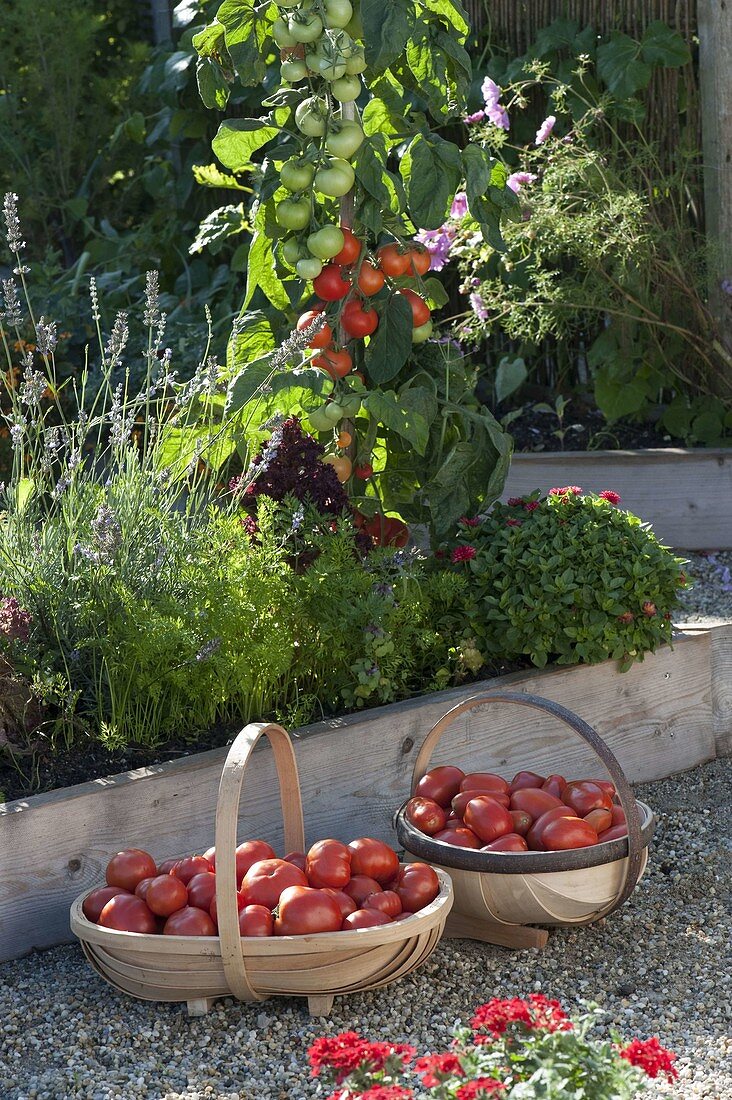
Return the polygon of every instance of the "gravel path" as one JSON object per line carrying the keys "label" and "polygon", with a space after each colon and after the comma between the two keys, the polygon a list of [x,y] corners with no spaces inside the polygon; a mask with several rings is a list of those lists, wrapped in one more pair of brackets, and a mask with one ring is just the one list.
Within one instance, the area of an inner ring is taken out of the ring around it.
{"label": "gravel path", "polygon": [[701,553],[686,551],[677,551],[679,555],[689,560],[687,572],[694,586],[682,595],[683,605],[676,613],[676,621],[681,622],[708,621],[712,623],[720,623],[732,621],[732,551],[721,551]]}
{"label": "gravel path", "polygon": [[679,1055],[680,1082],[674,1087],[654,1083],[650,1097],[732,1099],[732,964],[729,879],[732,762],[716,761],[675,778],[639,787],[637,793],[657,810],[659,825],[649,870],[631,901],[602,925],[552,935],[546,950],[517,953],[467,941],[445,942],[421,970],[384,991],[339,1001],[329,1020],[310,1020],[297,1000],[282,1000],[249,1007],[230,1000],[219,1002],[207,1019],[189,1019],[182,1006],[151,1005],[116,996],[87,966],[76,946],[55,949],[0,967],[0,1096],[3,1100],[97,1098],[176,1100],[214,1097],[223,1100],[301,1100],[319,1095],[305,1068],[305,1049],[318,1034],[355,1027],[370,1037],[410,1041],[423,1050],[444,1048],[455,1020],[492,995],[511,996],[542,990],[576,1011],[581,998],[597,1001],[608,1014],[607,1020],[628,1037],[656,1035]]}

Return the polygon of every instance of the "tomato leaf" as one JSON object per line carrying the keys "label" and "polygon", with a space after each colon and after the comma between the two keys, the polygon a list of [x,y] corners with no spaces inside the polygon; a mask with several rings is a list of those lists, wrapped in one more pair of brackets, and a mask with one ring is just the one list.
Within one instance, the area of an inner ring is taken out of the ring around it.
{"label": "tomato leaf", "polygon": [[212,143],[213,151],[223,165],[235,173],[240,173],[252,167],[251,157],[254,152],[265,145],[280,132],[276,127],[266,125],[261,119],[247,119],[223,120]]}
{"label": "tomato leaf", "polygon": [[263,311],[242,312],[237,319],[232,336],[227,347],[227,370],[231,373],[243,369],[247,363],[262,357],[276,348],[276,342],[270,322]]}
{"label": "tomato leaf", "polygon": [[467,13],[460,0],[424,0],[424,7],[430,11],[442,17],[446,23],[456,29],[461,39],[464,40],[470,31],[470,26]]}
{"label": "tomato leaf", "polygon": [[397,375],[408,359],[412,346],[412,312],[408,300],[402,296],[391,294],[380,317],[380,323],[365,352],[365,365],[370,380],[378,385],[389,381]]}
{"label": "tomato leaf", "polygon": [[223,71],[217,61],[209,57],[199,57],[197,62],[196,71],[197,82],[199,93],[204,104],[207,108],[221,110],[225,108],[229,98],[229,86],[224,76]]}
{"label": "tomato leaf", "polygon": [[208,165],[193,165],[191,170],[195,180],[201,186],[251,192],[251,188],[238,182],[234,176],[224,172],[215,164]]}
{"label": "tomato leaf", "polygon": [[257,289],[261,289],[275,308],[282,310],[289,310],[291,303],[286,288],[277,273],[271,238],[267,233],[268,204],[260,203],[256,210],[254,217],[255,232],[250,245],[247,269],[247,287],[243,304],[243,309],[249,305]]}
{"label": "tomato leaf", "polygon": [[430,421],[429,413],[433,411],[434,398],[426,391],[418,388],[404,390],[398,396],[394,391],[372,390],[364,400],[363,404],[370,414],[388,429],[395,432],[414,446],[418,454],[424,455],[428,446]]}
{"label": "tomato leaf", "polygon": [[405,48],[413,25],[414,13],[413,5],[407,0],[361,0],[361,17],[364,29],[366,60],[370,69],[375,73],[384,72],[398,58]]}
{"label": "tomato leaf", "polygon": [[450,203],[462,178],[462,167],[459,147],[433,133],[426,136],[420,133],[414,138],[401,158],[400,171],[405,184],[411,217],[416,224],[425,229],[437,229],[444,223]]}
{"label": "tomato leaf", "polygon": [[266,74],[266,63],[263,46],[268,34],[271,21],[267,16],[273,9],[273,5],[267,4],[258,7],[252,0],[224,0],[217,13],[217,20],[224,26],[226,46],[239,79],[246,86],[253,86],[262,83]]}
{"label": "tomato leaf", "polygon": [[610,36],[610,40],[599,47],[597,53],[597,64],[598,72],[612,93],[622,99],[628,98],[648,85],[652,71],[651,65],[640,59],[641,45],[629,36],[615,30]]}
{"label": "tomato leaf", "polygon": [[208,248],[215,255],[221,248],[225,240],[231,236],[248,228],[243,204],[220,207],[207,216],[200,224],[195,238],[189,249],[189,254],[200,253],[204,248]]}

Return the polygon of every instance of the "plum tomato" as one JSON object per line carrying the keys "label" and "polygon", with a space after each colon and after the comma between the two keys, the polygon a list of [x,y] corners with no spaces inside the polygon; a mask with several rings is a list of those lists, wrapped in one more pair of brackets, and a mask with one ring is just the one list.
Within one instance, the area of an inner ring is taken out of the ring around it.
{"label": "plum tomato", "polygon": [[305,852],[294,851],[285,855],[283,858],[285,862],[291,863],[305,872],[307,856]]}
{"label": "plum tomato", "polygon": [[627,823],[624,822],[613,825],[602,833],[598,835],[598,841],[601,843],[618,839],[620,839],[628,835]]}
{"label": "plum tomato", "polygon": [[341,927],[341,931],[348,931],[366,928],[371,928],[384,925],[392,922],[392,918],[379,910],[371,909],[359,909],[344,918]]}
{"label": "plum tomato", "polygon": [[216,928],[210,915],[206,912],[192,906],[187,906],[171,914],[166,921],[163,930],[163,934],[170,935],[208,937],[216,935]]}
{"label": "plum tomato", "polygon": [[382,892],[382,885],[373,878],[369,876],[361,874],[354,874],[349,883],[343,888],[343,892],[353,899],[359,907],[362,906],[367,897],[374,893]]}
{"label": "plum tomato", "polygon": [[540,788],[544,782],[544,777],[532,771],[528,771],[524,770],[517,773],[510,782],[509,789],[512,794],[517,789],[532,788]]}
{"label": "plum tomato", "polygon": [[432,799],[445,809],[450,805],[451,801],[459,791],[461,783],[464,777],[464,773],[460,768],[449,766],[440,766],[430,770],[418,781],[414,794]]}
{"label": "plum tomato", "polygon": [[611,810],[612,824],[614,826],[618,824],[626,824],[626,814],[622,807],[617,805],[613,805]]}
{"label": "plum tomato", "polygon": [[599,843],[597,834],[590,824],[579,818],[558,818],[548,823],[543,830],[541,838],[544,849],[548,851],[559,851],[591,846]]}
{"label": "plum tomato", "polygon": [[133,893],[140,880],[157,875],[157,868],[154,860],[150,854],[140,849],[130,848],[119,852],[112,857],[107,866],[105,875],[107,886],[118,886]]}
{"label": "plum tomato", "polygon": [[439,879],[433,868],[424,863],[417,862],[404,865],[400,871],[394,889],[401,901],[404,910],[410,912],[416,912],[428,905],[438,896],[440,889]]}
{"label": "plum tomato", "polygon": [[340,266],[349,266],[355,263],[361,255],[362,244],[361,240],[348,228],[341,226],[341,230],[344,237],[344,245],[340,252],[333,257],[333,263]]}
{"label": "plum tomato", "polygon": [[434,835],[433,839],[448,844],[458,847],[473,849],[478,849],[481,845],[481,841],[472,830],[464,826],[459,825],[454,827],[446,828]]}
{"label": "plum tomato", "polygon": [[399,244],[395,242],[381,247],[377,252],[377,259],[380,267],[384,274],[390,277],[398,277],[407,274],[410,262],[410,257],[408,252],[402,251]]}
{"label": "plum tomato", "polygon": [[387,843],[368,837],[362,837],[351,841],[348,847],[351,853],[351,871],[354,876],[359,875],[370,877],[380,883],[390,882],[399,872],[399,860],[395,851]]}
{"label": "plum tomato", "polygon": [[584,816],[584,820],[594,828],[598,835],[608,829],[612,826],[612,811],[605,808],[598,808],[593,810],[588,814]]}
{"label": "plum tomato", "polygon": [[179,879],[186,885],[194,875],[207,871],[212,871],[213,869],[209,861],[200,855],[193,855],[195,856],[185,857],[177,862],[169,873]]}
{"label": "plum tomato", "polygon": [[385,276],[381,270],[365,260],[362,264],[358,275],[357,284],[359,290],[366,296],[372,296],[378,293],[382,289],[385,284]]}
{"label": "plum tomato", "polygon": [[344,891],[325,887],[322,891],[335,899],[340,908],[342,917],[344,918],[351,913],[356,911],[359,907],[356,901]]}
{"label": "plum tomato", "polygon": [[[153,879],[147,891],[146,902],[151,911],[157,916],[166,917],[189,904],[189,892],[187,887],[180,879],[173,875],[162,875]],[[211,872],[203,872],[211,877],[215,882],[215,875]],[[208,904],[198,907],[207,909],[210,902],[210,898]],[[191,899],[190,904],[196,904]]]}
{"label": "plum tomato", "polygon": [[347,302],[342,311],[340,319],[341,325],[346,334],[355,339],[361,339],[374,333],[378,327],[379,321],[379,316],[376,310],[357,298],[353,298]]}
{"label": "plum tomato", "polygon": [[102,910],[108,901],[112,898],[118,895],[134,896],[129,892],[120,887],[110,886],[106,886],[95,889],[89,893],[82,904],[82,911],[87,920],[93,923],[97,923]]}
{"label": "plum tomato", "polygon": [[541,789],[561,799],[563,793],[567,785],[567,781],[562,775],[554,774],[547,777],[541,787]]}
{"label": "plum tomato", "polygon": [[[312,349],[322,349],[327,347],[331,343],[333,334],[330,325],[326,322],[320,330],[316,332],[308,344],[308,347]],[[308,328],[318,319],[322,316],[322,311],[314,310],[310,310],[300,316],[297,323],[297,331],[301,332]]]}
{"label": "plum tomato", "polygon": [[544,828],[550,823],[559,818],[574,817],[578,816],[570,809],[572,808],[562,805],[551,808],[542,814],[533,822],[526,835],[528,845],[531,850],[543,850],[542,836]]}
{"label": "plum tomato", "polygon": [[509,785],[501,776],[488,772],[476,772],[466,774],[461,782],[460,791],[476,790],[481,791],[509,793]]}
{"label": "plum tomato", "polygon": [[193,906],[208,911],[216,891],[216,875],[212,872],[203,872],[194,876],[188,883],[188,903]]}
{"label": "plum tomato", "polygon": [[584,817],[592,810],[602,808],[612,810],[612,798],[608,793],[592,781],[575,781],[568,783],[561,796],[563,802],[573,808],[579,816]]}
{"label": "plum tomato", "polygon": [[[146,900],[147,891],[156,876],[149,876],[139,882],[135,888],[134,894],[144,900]],[[169,875],[164,877],[170,877]]]}
{"label": "plum tomato", "polygon": [[532,788],[522,788],[512,793],[510,803],[510,809],[524,810],[529,813],[534,820],[539,817],[548,810],[562,805],[561,799],[547,792]]}
{"label": "plum tomato", "polygon": [[405,815],[408,821],[423,833],[431,836],[445,828],[446,820],[446,812],[435,800],[419,796],[415,796],[408,801],[405,807]]}
{"label": "plum tomato", "polygon": [[335,260],[323,267],[321,273],[313,280],[313,288],[318,297],[326,301],[336,301],[346,296],[352,288],[350,280],[344,273],[343,269]]}
{"label": "plum tomato", "polygon": [[425,300],[414,291],[407,289],[397,290],[397,295],[407,299],[412,311],[413,327],[416,328],[426,324],[431,318],[431,312]]}
{"label": "plum tomato", "polygon": [[241,909],[238,916],[240,935],[244,937],[265,937],[273,935],[274,920],[271,912],[265,906],[257,905],[247,905]]}
{"label": "plum tomato", "polygon": [[525,838],[516,833],[509,833],[503,835],[485,846],[480,850],[492,852],[509,852],[518,853],[528,851],[528,845]]}
{"label": "plum tomato", "polygon": [[317,888],[330,887],[336,889],[340,889],[346,885],[351,877],[351,851],[341,842],[334,839],[325,839],[314,844],[308,851],[305,870],[310,886]]}
{"label": "plum tomato", "polygon": [[395,891],[388,890],[373,894],[367,897],[363,907],[366,909],[374,909],[383,912],[392,919],[400,914],[403,909],[401,901],[398,895]]}
{"label": "plum tomato", "polygon": [[271,910],[275,908],[284,889],[294,886],[306,887],[308,883],[306,874],[293,864],[276,858],[262,860],[253,864],[246,873],[241,884],[241,892],[247,904],[262,904]]}
{"label": "plum tomato", "polygon": [[140,898],[128,893],[120,893],[111,898],[102,909],[97,922],[100,926],[110,929],[121,931],[151,934],[157,932],[157,923],[154,915],[145,902]]}
{"label": "plum tomato", "polygon": [[310,887],[297,885],[288,887],[283,891],[278,903],[274,924],[274,932],[275,936],[313,934],[326,932],[339,931],[343,920],[338,902],[323,890]]}
{"label": "plum tomato", "polygon": [[532,816],[525,811],[517,810],[508,810],[512,819],[514,827],[514,831],[521,836],[526,836],[532,824]]}
{"label": "plum tomato", "polygon": [[466,805],[471,799],[480,795],[487,794],[500,804],[506,808],[510,806],[509,796],[500,791],[477,788],[464,790],[454,797],[451,804],[452,810],[461,819],[464,815]]}
{"label": "plum tomato", "polygon": [[599,786],[610,795],[611,799],[615,799],[617,795],[617,791],[614,784],[610,780],[594,779],[590,781]]}
{"label": "plum tomato", "polygon": [[466,826],[474,832],[486,845],[502,835],[513,832],[513,821],[507,809],[486,793],[475,797],[467,803],[463,817]]}

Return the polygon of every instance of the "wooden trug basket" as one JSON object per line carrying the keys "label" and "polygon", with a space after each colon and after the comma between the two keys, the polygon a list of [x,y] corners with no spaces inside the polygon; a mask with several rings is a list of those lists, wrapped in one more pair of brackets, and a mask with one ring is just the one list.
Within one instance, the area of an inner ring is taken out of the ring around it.
{"label": "wooden trug basket", "polygon": [[608,915],[628,899],[645,869],[656,819],[648,806],[637,802],[616,757],[592,727],[568,709],[552,701],[526,693],[488,692],[467,698],[444,715],[429,732],[417,756],[412,775],[412,792],[429,767],[430,759],[441,736],[461,714],[491,703],[513,704],[541,710],[560,720],[590,746],[605,766],[615,786],[627,820],[628,836],[594,846],[566,851],[511,853],[462,849],[428,837],[408,822],[403,805],[394,819],[399,844],[411,855],[450,872],[455,894],[454,907],[447,923],[446,935],[472,938],[509,947],[544,947],[549,932],[529,925],[572,926],[592,923]]}
{"label": "wooden trug basket", "polygon": [[274,751],[283,814],[285,851],[305,849],[302,805],[297,767],[292,744],[285,730],[276,724],[254,723],[242,730],[232,745],[223,768],[216,810],[216,889],[219,935],[214,937],[171,936],[114,931],[87,921],[81,909],[88,890],[71,905],[70,925],[92,967],[116,989],[148,1001],[187,1001],[189,1015],[205,1015],[215,999],[232,995],[243,1001],[261,1001],[271,996],[306,996],[311,1016],[328,1015],[336,995],[379,988],[412,971],[430,956],[442,936],[454,896],[449,875],[439,870],[441,892],[431,904],[405,921],[368,929],[300,936],[240,937],[235,895],[237,889],[235,859],[238,814],[243,778],[252,750],[261,737],[266,735]]}

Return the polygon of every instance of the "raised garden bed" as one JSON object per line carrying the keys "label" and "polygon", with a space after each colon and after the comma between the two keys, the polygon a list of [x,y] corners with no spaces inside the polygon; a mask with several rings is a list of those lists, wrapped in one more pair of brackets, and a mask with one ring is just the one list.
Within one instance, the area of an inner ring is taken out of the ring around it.
{"label": "raised garden bed", "polygon": [[[602,734],[632,783],[670,776],[729,751],[732,705],[729,690],[715,686],[728,678],[731,650],[728,627],[684,636],[623,674],[615,662],[557,670],[523,672],[306,727],[295,733],[308,835],[364,834],[392,840],[391,815],[408,793],[415,749],[430,726],[459,699],[487,687],[529,691],[553,699],[578,712]],[[131,844],[151,850],[158,858],[206,849],[214,838],[213,813],[225,750],[214,750],[173,762],[101,779],[0,806],[0,960],[70,940],[68,912],[74,897],[100,880],[111,853]],[[505,749],[491,767],[509,773],[530,760],[553,771],[589,769],[593,758],[562,739],[560,726],[546,716],[486,711],[466,716],[436,754],[436,762],[474,763],[480,756],[486,722],[499,722],[506,732]],[[275,845],[282,841],[272,759],[268,753],[256,753],[245,784],[240,821],[241,835],[266,835]]]}
{"label": "raised garden bed", "polygon": [[663,449],[620,451],[515,453],[502,499],[526,495],[538,488],[545,492],[553,486],[574,485],[597,492],[610,488],[621,495],[623,506],[651,524],[661,540],[670,546],[692,550],[732,548],[732,511],[723,503],[732,499],[732,452],[727,449]]}

